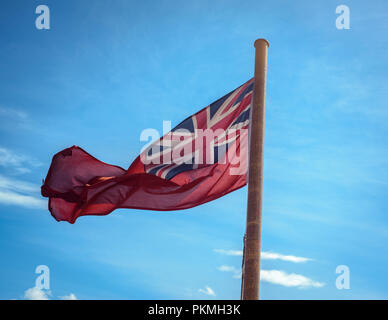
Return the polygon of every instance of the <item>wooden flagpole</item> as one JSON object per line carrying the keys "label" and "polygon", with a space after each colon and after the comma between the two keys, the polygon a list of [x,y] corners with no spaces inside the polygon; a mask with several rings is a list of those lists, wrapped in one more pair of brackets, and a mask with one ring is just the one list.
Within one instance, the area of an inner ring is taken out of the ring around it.
{"label": "wooden flagpole", "polygon": [[255,71],[254,76],[255,80],[254,87],[250,124],[249,160],[248,179],[248,192],[247,211],[246,232],[244,238],[244,249],[242,279],[242,291],[241,298],[244,300],[259,300],[260,264],[261,238],[262,204],[263,166],[264,136],[265,100],[267,64],[267,52],[269,45],[268,41],[264,39],[259,39],[254,42],[255,50]]}

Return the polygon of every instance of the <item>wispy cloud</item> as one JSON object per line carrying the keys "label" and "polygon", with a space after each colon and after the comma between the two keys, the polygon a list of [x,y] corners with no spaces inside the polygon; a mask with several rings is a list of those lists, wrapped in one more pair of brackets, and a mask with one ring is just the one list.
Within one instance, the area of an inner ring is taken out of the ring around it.
{"label": "wispy cloud", "polygon": [[243,255],[243,251],[241,250],[232,250],[218,249],[214,249],[214,252],[219,253],[224,255],[235,256],[241,256]]}
{"label": "wispy cloud", "polygon": [[[300,257],[292,255],[285,255],[278,253],[262,251],[261,254],[261,259],[266,260],[281,260],[296,263],[301,263],[313,260],[314,259],[304,257]],[[242,256],[244,251],[240,250],[230,250],[220,249],[216,249],[213,251],[224,255],[235,256]]]}
{"label": "wispy cloud", "polygon": [[37,196],[40,189],[38,185],[33,184],[20,180],[8,178],[0,175],[0,203],[11,205],[16,205],[31,208],[47,208],[47,202]]}
{"label": "wispy cloud", "polygon": [[272,252],[268,252],[262,251],[261,254],[261,259],[266,260],[281,260],[296,263],[302,263],[313,260],[314,259],[304,257],[300,257],[291,255],[285,255],[277,253]]}
{"label": "wispy cloud", "polygon": [[22,195],[12,192],[8,192],[0,190],[0,203],[6,204],[9,205],[17,205],[29,208],[40,208],[42,209],[47,207],[47,202],[42,199],[27,195]]}
{"label": "wispy cloud", "polygon": [[[315,281],[305,276],[299,274],[291,273],[289,274],[281,270],[260,270],[260,279],[261,281],[279,285],[289,287],[307,288],[310,287],[320,287],[324,286],[324,283]],[[232,266],[226,266],[224,265],[217,268],[220,271],[225,272],[229,272],[233,274],[233,278],[241,279],[241,271],[236,268]]]}
{"label": "wispy cloud", "polygon": [[34,184],[21,180],[10,178],[8,178],[2,175],[0,175],[0,189],[14,190],[14,191],[30,193],[39,192],[40,188],[38,185]]}
{"label": "wispy cloud", "polygon": [[[261,281],[284,286],[289,287],[307,288],[308,287],[320,287],[324,286],[324,283],[318,282],[311,279],[305,276],[299,274],[291,273],[287,273],[281,270],[260,270],[260,277]],[[264,260],[280,260],[295,263],[301,263],[313,260],[313,259],[304,257],[300,257],[291,255],[285,255],[277,253],[271,252],[261,251],[261,258]],[[226,265],[222,265],[216,269],[222,272],[229,272],[233,274],[233,278],[241,279],[241,269],[233,266]],[[242,256],[243,252],[240,250],[235,250],[215,249],[214,251],[221,254],[225,255],[234,256]]]}
{"label": "wispy cloud", "polygon": [[24,160],[24,158],[22,156],[18,155],[7,149],[2,147],[0,147],[0,165],[3,166],[19,166]]}
{"label": "wispy cloud", "polygon": [[12,131],[16,129],[32,129],[31,120],[29,114],[17,108],[9,107],[3,106],[5,105],[0,105],[0,116],[1,130]]}
{"label": "wispy cloud", "polygon": [[[44,208],[47,206],[45,201],[38,196],[40,190],[39,186],[22,180],[6,177],[0,174],[0,203],[11,205],[17,205],[30,208]],[[8,172],[19,173],[25,173],[30,172],[30,168],[39,166],[40,163],[33,159],[24,155],[19,155],[8,149],[0,147],[0,166],[6,168]]]}
{"label": "wispy cloud", "polygon": [[241,270],[234,267],[234,266],[223,265],[217,268],[217,269],[222,272],[228,272],[233,273],[233,278],[241,278]]}
{"label": "wispy cloud", "polygon": [[279,285],[289,287],[307,288],[310,287],[323,287],[325,284],[321,282],[314,281],[311,279],[302,275],[293,273],[287,273],[283,271],[279,270],[261,270],[260,277],[261,281]]}
{"label": "wispy cloud", "polygon": [[206,295],[212,296],[216,296],[216,295],[213,289],[208,286],[206,286],[205,289],[199,289],[198,292],[201,293],[205,294]]}
{"label": "wispy cloud", "polygon": [[26,120],[28,117],[27,113],[24,112],[13,108],[9,108],[1,106],[0,107],[0,117],[9,118],[19,120]]}
{"label": "wispy cloud", "polygon": [[13,170],[16,173],[22,174],[23,173],[27,173],[31,171],[30,168],[32,167],[36,167],[41,165],[41,163],[34,159],[25,155],[18,154],[4,147],[0,147],[0,166],[5,167],[9,171]]}
{"label": "wispy cloud", "polygon": [[223,265],[217,268],[219,271],[226,272],[239,272],[236,268],[232,266]]}

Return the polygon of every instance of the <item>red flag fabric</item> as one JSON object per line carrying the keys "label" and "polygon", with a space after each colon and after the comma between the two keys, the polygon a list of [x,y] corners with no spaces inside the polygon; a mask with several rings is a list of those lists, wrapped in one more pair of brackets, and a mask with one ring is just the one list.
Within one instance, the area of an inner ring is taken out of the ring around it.
{"label": "red flag fabric", "polygon": [[253,78],[241,86],[182,122],[168,133],[143,150],[127,170],[98,160],[79,147],[75,146],[66,149],[54,155],[46,178],[41,188],[42,195],[49,198],[49,211],[56,220],[74,223],[78,217],[86,215],[106,215],[118,208],[127,208],[164,211],[187,209],[218,198],[245,185],[247,173],[248,132],[253,86]]}

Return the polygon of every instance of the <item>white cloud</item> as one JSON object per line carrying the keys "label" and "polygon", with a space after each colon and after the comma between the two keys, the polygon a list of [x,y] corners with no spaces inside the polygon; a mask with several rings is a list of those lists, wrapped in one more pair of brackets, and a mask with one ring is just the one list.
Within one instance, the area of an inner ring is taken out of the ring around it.
{"label": "white cloud", "polygon": [[[26,290],[24,293],[23,299],[30,300],[49,300],[52,295],[51,291],[49,290],[43,290],[37,287],[33,287]],[[59,299],[62,300],[78,300],[75,294],[73,293],[68,294],[70,295],[60,296]]]}
{"label": "white cloud", "polygon": [[6,167],[8,170],[13,169],[16,173],[20,174],[30,172],[29,166],[30,167],[36,167],[41,165],[41,163],[30,157],[28,157],[24,155],[17,154],[10,150],[2,147],[0,147],[0,166]]}
{"label": "white cloud", "polygon": [[31,300],[49,300],[49,296],[51,295],[50,291],[44,291],[41,289],[37,287],[33,287],[26,290],[24,294],[24,299]]}
{"label": "white cloud", "polygon": [[222,272],[229,272],[233,273],[233,278],[241,278],[241,270],[236,268],[233,266],[221,265],[223,266],[218,267],[217,269]]}
{"label": "white cloud", "polygon": [[277,253],[272,252],[268,252],[262,251],[261,254],[261,259],[266,260],[281,260],[296,263],[301,263],[313,260],[314,259],[304,257],[300,257],[291,255],[285,255]]}
{"label": "white cloud", "polygon": [[44,200],[34,195],[38,193],[40,189],[38,185],[32,184],[31,183],[15,179],[11,179],[0,175],[0,203],[11,205],[17,205],[30,208],[47,208],[47,201]]}
{"label": "white cloud", "polygon": [[71,293],[68,295],[58,297],[62,300],[78,300],[76,296],[74,295],[76,294]]}
{"label": "white cloud", "polygon": [[47,208],[47,201],[28,195],[24,195],[18,194],[14,192],[8,192],[0,190],[0,203],[6,204],[9,205],[16,205],[25,207],[30,208],[37,208],[42,209]]}
{"label": "white cloud", "polygon": [[[40,189],[39,185],[16,179],[7,177],[0,175],[0,203],[11,205],[17,205],[29,208],[47,208],[47,202],[37,195],[40,193]],[[22,155],[18,155],[6,148],[0,147],[0,166],[7,168],[7,172],[11,172],[21,174],[30,172],[29,166],[37,167],[41,164],[31,158]]]}
{"label": "white cloud", "polygon": [[0,147],[0,165],[3,166],[17,166],[21,164],[24,160],[22,156],[14,154],[13,152],[7,149]]}
{"label": "white cloud", "polygon": [[241,250],[232,250],[218,249],[214,249],[214,253],[215,252],[225,255],[234,256],[241,256],[243,255],[243,251]]}
{"label": "white cloud", "polygon": [[320,282],[316,282],[309,278],[299,274],[291,273],[289,274],[283,271],[279,270],[261,270],[260,277],[261,281],[288,287],[297,287],[302,288],[315,287],[319,288],[324,286],[324,283]]}
{"label": "white cloud", "polygon": [[[304,257],[300,257],[291,255],[285,255],[277,253],[271,252],[262,251],[261,254],[261,259],[266,260],[281,260],[296,263],[301,263],[313,260],[314,259]],[[225,255],[234,256],[242,256],[244,251],[240,250],[231,250],[219,249],[215,249],[214,251],[221,254]]]}
{"label": "white cloud", "polygon": [[[296,287],[300,288],[315,287],[320,287],[324,286],[324,283],[314,281],[311,279],[302,275],[293,273],[289,274],[283,271],[279,270],[260,270],[260,279],[261,281],[284,286],[289,287]],[[223,272],[229,272],[233,273],[233,278],[241,279],[241,271],[236,269],[235,267],[229,266],[222,266],[217,269]]]}
{"label": "white cloud", "polygon": [[198,290],[199,292],[204,294],[207,295],[212,296],[216,296],[215,291],[214,293],[213,289],[208,286],[206,286],[205,289],[200,289]]}
{"label": "white cloud", "polygon": [[231,266],[223,265],[217,268],[219,271],[226,272],[238,272],[238,271],[235,267]]}
{"label": "white cloud", "polygon": [[29,193],[38,192],[40,191],[40,187],[38,185],[34,184],[24,181],[16,179],[10,178],[8,178],[2,175],[0,175],[0,189],[4,189],[11,190],[19,192],[24,192]]}

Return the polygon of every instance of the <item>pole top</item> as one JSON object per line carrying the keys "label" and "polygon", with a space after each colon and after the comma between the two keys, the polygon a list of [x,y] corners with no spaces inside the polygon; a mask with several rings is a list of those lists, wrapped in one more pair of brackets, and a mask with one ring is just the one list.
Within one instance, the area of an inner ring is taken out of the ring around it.
{"label": "pole top", "polygon": [[259,38],[261,39],[257,39],[254,43],[254,47],[258,47],[260,43],[261,44],[264,43],[268,46],[266,47],[269,47],[269,42],[265,39]]}

